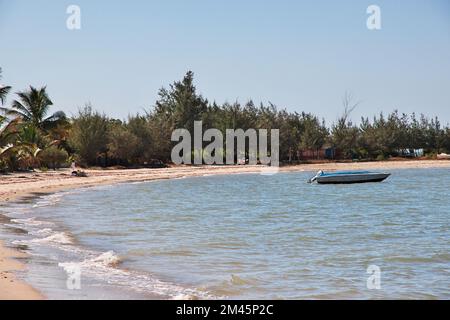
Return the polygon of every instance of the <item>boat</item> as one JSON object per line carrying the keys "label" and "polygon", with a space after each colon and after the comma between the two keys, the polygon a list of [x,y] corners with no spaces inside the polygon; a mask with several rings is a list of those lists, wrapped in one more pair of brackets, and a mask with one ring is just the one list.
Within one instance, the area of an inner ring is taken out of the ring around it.
{"label": "boat", "polygon": [[315,181],[319,184],[344,184],[359,183],[376,182],[380,182],[384,180],[390,176],[390,173],[385,173],[365,171],[342,171],[332,172],[326,173],[320,170],[314,177],[308,180],[309,184]]}

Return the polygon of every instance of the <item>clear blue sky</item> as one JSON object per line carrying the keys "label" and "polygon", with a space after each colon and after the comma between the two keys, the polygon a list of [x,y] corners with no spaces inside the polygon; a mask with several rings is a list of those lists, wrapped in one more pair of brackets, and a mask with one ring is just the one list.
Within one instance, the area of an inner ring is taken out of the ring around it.
{"label": "clear blue sky", "polygon": [[[396,108],[403,112],[414,112],[439,116],[444,123],[450,122],[450,2],[446,0],[380,1],[275,1],[199,0],[129,1],[42,0],[38,1],[0,0],[0,65],[3,69],[3,83],[13,86],[14,91],[23,90],[30,84],[36,86],[46,85],[57,108],[72,114],[89,101],[95,108],[115,117],[122,118],[153,105],[159,88],[181,78],[188,69],[195,72],[197,89],[207,98],[219,102],[252,99],[256,102],[272,102],[291,111],[313,112],[331,122],[342,112],[341,99],[347,89],[363,102],[353,114],[354,121],[362,115],[373,115],[382,111],[389,112]],[[82,12],[82,30],[70,32],[66,27],[66,7],[71,4],[80,5]],[[372,3],[381,7],[382,29],[377,32],[366,29],[366,9]]]}

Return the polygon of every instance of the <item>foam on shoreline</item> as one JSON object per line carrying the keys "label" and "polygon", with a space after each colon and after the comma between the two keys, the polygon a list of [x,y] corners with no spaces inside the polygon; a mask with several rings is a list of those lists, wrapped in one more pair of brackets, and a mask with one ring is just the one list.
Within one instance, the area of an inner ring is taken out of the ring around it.
{"label": "foam on shoreline", "polygon": [[[40,206],[53,205],[59,201],[59,196],[55,196],[55,192],[102,185],[112,185],[118,183],[140,183],[148,181],[175,178],[181,176],[203,176],[239,173],[259,173],[260,167],[238,166],[212,166],[210,167],[177,167],[165,169],[106,170],[87,170],[89,177],[84,179],[70,177],[70,172],[61,171],[44,173],[25,173],[2,176],[0,183],[0,202],[2,206],[21,197],[32,196],[36,193],[49,193],[55,197],[35,205]],[[280,172],[297,172],[308,171],[315,172],[319,170],[346,170],[369,169],[441,168],[450,168],[450,161],[424,160],[411,160],[409,161],[383,161],[360,163],[339,163],[307,164],[280,168]],[[1,292],[0,299],[25,299],[31,297],[35,299],[42,298],[34,289],[19,281],[15,281],[11,291],[7,289],[7,293]],[[30,231],[30,234],[46,238],[52,235],[53,230],[43,222],[35,219],[22,221],[31,225],[40,226],[41,229]],[[0,270],[17,269],[9,267],[12,260],[8,258],[21,254],[4,247],[0,242],[0,256],[5,258],[0,264]],[[5,288],[10,285],[9,280],[0,279],[0,287]],[[31,209],[25,209],[16,214],[30,213]],[[23,287],[28,288],[23,292],[18,289]],[[18,265],[17,261],[13,261],[14,266]],[[17,294],[8,294],[8,292],[16,292]]]}
{"label": "foam on shoreline", "polygon": [[[15,218],[17,211],[10,212],[11,222],[14,226],[19,227],[27,231],[27,235],[25,239],[15,240],[10,243],[19,246],[24,245],[30,248],[31,259],[33,255],[33,249],[42,246],[51,250],[57,250],[69,253],[71,257],[76,256],[80,260],[61,261],[56,264],[69,275],[75,269],[81,271],[84,276],[91,277],[108,284],[126,288],[166,299],[213,299],[217,298],[207,292],[174,284],[169,282],[162,281],[150,274],[133,270],[124,269],[120,267],[123,260],[113,251],[99,252],[88,249],[78,245],[76,241],[69,231],[62,231],[54,222],[39,220],[35,217],[19,218]],[[36,202],[47,206],[59,203],[63,196],[63,192],[53,196],[48,195],[38,198]],[[31,204],[35,209],[40,207]],[[6,207],[6,216],[8,216],[8,211]],[[53,201],[53,199],[58,199],[58,201]]]}

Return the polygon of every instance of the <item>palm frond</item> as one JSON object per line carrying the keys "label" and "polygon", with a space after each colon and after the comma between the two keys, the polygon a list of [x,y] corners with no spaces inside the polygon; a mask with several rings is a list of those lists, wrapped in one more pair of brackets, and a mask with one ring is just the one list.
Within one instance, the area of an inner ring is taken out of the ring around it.
{"label": "palm frond", "polygon": [[25,114],[29,117],[33,116],[32,115],[29,108],[25,105],[23,105],[20,101],[16,100],[15,100],[12,102],[11,109],[15,109],[19,111],[20,111]]}
{"label": "palm frond", "polygon": [[15,117],[19,117],[26,121],[30,120],[29,119],[29,115],[26,113],[10,108],[0,107],[0,111],[2,111],[5,115]]}
{"label": "palm frond", "polygon": [[32,86],[31,85],[28,91],[17,92],[18,99],[13,101],[10,108],[0,108],[6,115],[20,117],[25,121],[31,123],[35,126],[42,129],[46,126],[48,126],[53,122],[61,119],[65,119],[65,113],[57,113],[45,119],[49,109],[53,104],[46,91],[46,86],[38,89]]}
{"label": "palm frond", "polygon": [[16,118],[12,120],[7,124],[3,127],[0,128],[0,143],[4,143],[13,135],[17,133],[17,125],[20,121],[20,119],[18,118]]}
{"label": "palm frond", "polygon": [[59,125],[63,125],[63,124],[67,123],[67,118],[64,112],[60,111],[57,111],[52,115],[44,120],[42,123],[42,128],[46,130],[54,129],[55,128]]}
{"label": "palm frond", "polygon": [[9,92],[11,88],[10,86],[5,86],[0,88],[0,100],[1,104],[4,104],[6,100],[6,96]]}
{"label": "palm frond", "polygon": [[30,92],[18,92],[16,93],[18,97],[19,97],[22,102],[20,103],[23,104],[27,109],[31,109],[33,103],[31,99],[32,93],[32,91],[28,91]]}
{"label": "palm frond", "polygon": [[37,147],[36,147],[33,152],[33,157],[37,157],[37,155],[43,150],[41,149]]}
{"label": "palm frond", "polygon": [[12,151],[14,147],[12,144],[9,144],[3,147],[0,147],[0,157],[6,155],[8,151]]}

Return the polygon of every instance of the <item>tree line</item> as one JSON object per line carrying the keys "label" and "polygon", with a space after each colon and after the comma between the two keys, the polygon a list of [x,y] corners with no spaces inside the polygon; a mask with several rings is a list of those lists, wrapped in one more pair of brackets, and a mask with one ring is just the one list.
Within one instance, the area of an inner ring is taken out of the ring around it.
{"label": "tree line", "polygon": [[97,111],[89,104],[79,110],[75,116],[69,118],[62,111],[50,112],[53,105],[45,87],[37,88],[31,86],[28,90],[18,92],[10,106],[5,106],[6,98],[11,92],[11,86],[0,86],[0,171],[26,170],[36,168],[57,168],[73,161],[86,166],[114,166],[137,167],[150,165],[156,161],[170,162],[172,148],[176,142],[170,140],[174,129],[183,128],[193,132],[194,121],[202,121],[204,129],[217,128],[223,132],[227,129],[279,129],[280,145],[280,159],[283,163],[305,160],[305,151],[314,158],[324,157],[320,150],[327,148],[333,151],[329,157],[336,159],[378,160],[401,155],[404,149],[423,149],[426,154],[431,157],[440,152],[450,152],[450,128],[441,124],[437,118],[430,119],[423,115],[406,115],[395,111],[387,115],[380,114],[372,118],[362,118],[360,124],[356,125],[350,119],[351,112],[357,105],[349,94],[345,95],[343,102],[343,115],[330,126],[313,114],[304,112],[289,112],[270,103],[257,105],[251,100],[244,104],[239,102],[219,104],[209,101],[196,91],[193,73],[189,71],[183,79],[159,90],[158,98],[153,107],[141,114],[129,116],[127,120],[114,119]]}

